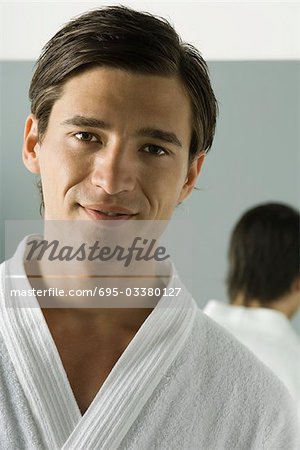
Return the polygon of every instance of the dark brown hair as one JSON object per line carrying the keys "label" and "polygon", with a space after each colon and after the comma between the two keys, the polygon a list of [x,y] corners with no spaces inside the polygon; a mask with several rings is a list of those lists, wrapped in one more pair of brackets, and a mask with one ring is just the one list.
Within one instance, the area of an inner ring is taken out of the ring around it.
{"label": "dark brown hair", "polygon": [[46,44],[36,64],[35,70],[30,87],[29,96],[31,103],[31,112],[38,118],[38,127],[40,141],[46,131],[50,114],[54,103],[62,94],[64,83],[71,77],[93,66],[103,66],[114,67],[138,73],[165,76],[177,76],[182,82],[191,101],[193,113],[192,134],[189,155],[190,163],[198,153],[209,150],[212,144],[215,130],[217,111],[217,102],[212,89],[206,64],[198,50],[193,46],[183,42],[169,22],[162,18],[146,13],[139,12],[123,6],[111,6],[89,11],[70,21]]}
{"label": "dark brown hair", "polygon": [[250,301],[254,299],[258,300],[262,306],[275,301],[290,291],[292,284],[300,274],[300,217],[299,212],[289,206],[278,203],[268,203],[256,207],[247,211],[236,224],[231,237],[229,248],[229,267],[227,283],[229,297],[232,303],[238,295],[242,294],[245,306],[248,306]]}

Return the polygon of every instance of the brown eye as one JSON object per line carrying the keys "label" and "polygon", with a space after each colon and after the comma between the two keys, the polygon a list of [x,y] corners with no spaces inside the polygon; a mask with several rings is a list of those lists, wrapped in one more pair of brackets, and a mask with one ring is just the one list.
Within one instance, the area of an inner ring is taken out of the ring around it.
{"label": "brown eye", "polygon": [[153,145],[147,145],[142,149],[147,153],[151,154],[155,156],[160,156],[167,155],[168,153],[165,149],[159,146],[155,145],[151,144]]}
{"label": "brown eye", "polygon": [[75,134],[75,137],[79,140],[85,142],[97,142],[97,138],[91,133],[83,131],[84,132],[79,132]]}

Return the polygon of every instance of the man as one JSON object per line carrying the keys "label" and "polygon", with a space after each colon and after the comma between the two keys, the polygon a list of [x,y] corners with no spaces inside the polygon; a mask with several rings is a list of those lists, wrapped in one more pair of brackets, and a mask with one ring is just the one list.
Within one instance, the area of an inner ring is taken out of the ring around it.
{"label": "man", "polygon": [[[20,244],[14,257],[2,266],[2,275],[6,276],[5,297],[1,303],[2,360],[1,365],[2,401],[0,431],[2,448],[125,449],[257,449],[296,448],[298,439],[291,400],[282,386],[250,353],[197,309],[196,304],[179,280],[174,268],[169,266],[168,281],[162,287],[155,265],[150,266],[147,288],[160,289],[155,307],[129,308],[85,307],[41,308],[36,297],[31,298],[30,307],[23,307],[27,300],[11,295],[12,287],[21,286],[25,292],[37,286],[50,295],[55,285],[47,262],[36,260],[37,276],[30,276],[27,265],[28,237]],[[100,228],[105,237],[108,229],[118,230],[118,220],[131,224],[163,222],[170,219],[175,207],[189,195],[195,185],[206,152],[212,144],[217,110],[205,63],[196,49],[181,42],[175,31],[166,21],[122,7],[112,7],[92,11],[69,23],[50,40],[38,62],[30,89],[32,112],[26,121],[23,157],[26,168],[41,176],[46,234],[51,223],[72,224],[71,232],[62,233],[64,240],[77,241],[77,222]],[[92,288],[94,278],[87,260],[83,259],[79,274]],[[60,287],[69,288],[72,271],[65,272]],[[174,298],[169,293],[180,290],[180,295]],[[60,300],[56,298],[54,304],[59,306]]]}
{"label": "man", "polygon": [[300,419],[300,340],[290,324],[290,320],[298,310],[300,306],[300,221],[299,212],[289,206],[278,203],[268,203],[251,208],[240,218],[233,231],[230,242],[229,251],[229,265],[227,281],[230,306],[213,300],[207,304],[204,310],[208,315],[230,331],[271,369],[283,382],[289,390],[297,405]]}

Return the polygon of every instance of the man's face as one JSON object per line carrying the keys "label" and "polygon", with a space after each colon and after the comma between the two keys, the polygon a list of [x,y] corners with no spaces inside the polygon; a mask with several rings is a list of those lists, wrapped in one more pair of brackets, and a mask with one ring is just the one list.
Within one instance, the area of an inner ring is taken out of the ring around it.
{"label": "man's face", "polygon": [[24,161],[28,169],[35,173],[39,173],[42,181],[46,220],[63,220],[86,219],[93,220],[118,219],[166,220],[170,218],[176,205],[185,199],[193,188],[203,160],[203,154],[189,168],[188,161],[191,132],[192,114],[190,101],[181,83],[177,78],[145,75],[109,68],[92,68],[72,78],[65,83],[62,96],[54,103],[46,132],[40,145],[37,136],[37,122],[34,116],[29,116],[25,127]]}

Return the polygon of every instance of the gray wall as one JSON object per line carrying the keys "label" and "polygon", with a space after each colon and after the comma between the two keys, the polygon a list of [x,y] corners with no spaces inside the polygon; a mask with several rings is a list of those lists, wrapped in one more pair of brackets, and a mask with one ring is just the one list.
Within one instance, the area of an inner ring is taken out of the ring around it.
{"label": "gray wall", "polygon": [[[204,306],[208,299],[215,298],[226,301],[224,281],[226,270],[226,253],[230,231],[241,213],[255,204],[267,201],[281,201],[299,208],[300,192],[300,138],[299,133],[300,113],[300,67],[298,62],[218,62],[209,62],[212,78],[220,108],[219,121],[214,145],[209,155],[198,183],[199,191],[195,191],[190,199],[176,211],[176,216],[192,222],[197,231],[194,235],[195,245],[191,259],[193,266],[191,274],[185,281],[200,306]],[[8,219],[39,219],[39,202],[33,176],[23,167],[21,159],[22,137],[24,120],[29,111],[27,96],[28,85],[32,74],[33,62],[2,62],[1,67],[1,177],[0,186],[1,198],[0,215],[1,249],[0,260],[4,259],[4,221]],[[300,312],[292,323],[300,334]]]}

